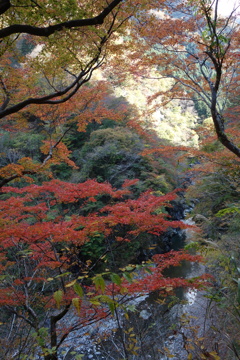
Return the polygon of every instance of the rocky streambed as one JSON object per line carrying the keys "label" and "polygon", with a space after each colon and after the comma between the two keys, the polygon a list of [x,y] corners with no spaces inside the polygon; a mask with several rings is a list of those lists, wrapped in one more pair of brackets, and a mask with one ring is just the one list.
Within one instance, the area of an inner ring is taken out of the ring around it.
{"label": "rocky streambed", "polygon": [[[115,317],[106,319],[103,321],[88,327],[81,331],[74,332],[67,340],[68,345],[64,348],[66,354],[61,357],[62,360],[67,360],[74,359],[71,354],[73,348],[77,355],[82,354],[82,360],[120,360],[124,359],[133,360],[144,360],[148,359],[159,360],[165,360],[169,359],[180,360],[188,360],[189,350],[193,341],[200,347],[202,346],[201,338],[207,334],[212,325],[207,319],[207,314],[209,311],[209,301],[205,296],[204,292],[198,292],[194,290],[179,289],[175,295],[166,300],[159,298],[158,294],[152,294],[141,296],[130,302],[128,306],[129,309],[127,319],[121,311],[118,312],[118,319]],[[175,268],[171,268],[168,272],[167,276],[190,277],[196,277],[205,272],[204,266],[197,263],[185,262],[181,267]],[[183,247],[186,237],[192,233],[180,230],[169,231],[170,241],[173,249],[178,249]]]}
{"label": "rocky streambed", "polygon": [[[209,336],[218,342],[217,337],[213,330],[213,318],[209,319],[212,305],[204,292],[184,289],[178,289],[175,295],[167,299],[161,299],[158,294],[140,295],[129,302],[127,318],[120,309],[117,317],[110,317],[104,320],[73,332],[68,337],[59,358],[61,360],[73,360],[77,359],[90,360],[145,360],[149,359],[158,360],[187,360],[190,352],[194,354],[193,359],[200,359],[198,352],[214,350],[214,343],[207,344],[205,338]],[[190,230],[172,229],[164,235],[160,242],[165,244],[166,250],[179,249],[183,247],[186,241],[192,234]],[[180,267],[168,270],[167,276],[174,277],[197,277],[206,271],[204,265],[196,263],[186,262]],[[181,203],[178,209],[175,205],[175,213],[174,218],[178,220],[182,218],[187,210]],[[68,326],[74,319],[74,313],[65,319]]]}

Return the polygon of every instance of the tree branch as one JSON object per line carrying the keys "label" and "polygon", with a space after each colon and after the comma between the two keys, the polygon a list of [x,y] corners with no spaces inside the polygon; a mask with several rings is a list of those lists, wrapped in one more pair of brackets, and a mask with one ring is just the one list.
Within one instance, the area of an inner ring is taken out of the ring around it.
{"label": "tree branch", "polygon": [[10,0],[1,0],[0,3],[0,15],[4,13],[11,7]]}
{"label": "tree branch", "polygon": [[[36,36],[44,37],[48,37],[54,33],[61,31],[65,29],[69,29],[82,27],[89,26],[99,25],[103,24],[105,19],[112,11],[116,6],[120,4],[123,0],[113,0],[99,15],[92,18],[71,20],[46,27],[37,27],[29,25],[17,24],[11,25],[1,30],[0,31],[0,38],[4,38],[10,35],[23,33]],[[0,7],[0,15],[1,13],[1,5]]]}
{"label": "tree branch", "polygon": [[[27,99],[9,107],[1,111],[0,112],[0,119],[6,116],[17,112],[30,105],[35,104],[57,104],[65,102],[71,98],[78,90],[84,83],[88,82],[91,77],[93,71],[101,65],[102,61],[98,61],[98,55],[92,63],[96,62],[96,65],[80,72],[80,73],[77,77],[70,85],[66,87],[62,90],[56,91],[50,94],[40,97],[33,98],[31,97]],[[65,97],[61,98],[59,97],[66,95]]]}

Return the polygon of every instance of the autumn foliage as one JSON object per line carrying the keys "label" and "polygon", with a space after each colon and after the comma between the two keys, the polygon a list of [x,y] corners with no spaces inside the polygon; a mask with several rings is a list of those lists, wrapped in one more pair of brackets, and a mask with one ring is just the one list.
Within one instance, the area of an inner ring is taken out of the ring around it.
{"label": "autumn foliage", "polygon": [[[1,285],[0,306],[23,320],[27,327],[34,328],[39,336],[46,318],[51,320],[49,335],[41,345],[42,352],[46,360],[54,347],[54,357],[69,333],[109,315],[114,313],[114,309],[121,305],[121,297],[147,293],[158,290],[167,291],[179,286],[201,287],[205,280],[200,278],[192,283],[185,279],[177,278],[165,278],[163,272],[167,267],[179,265],[182,260],[199,261],[198,257],[180,252],[153,256],[153,262],[142,268],[138,266],[138,277],[134,274],[135,265],[113,272],[109,272],[107,256],[119,252],[122,243],[130,242],[140,234],[148,233],[160,235],[170,227],[184,227],[180,221],[171,221],[163,210],[166,205],[176,197],[174,193],[158,197],[148,191],[144,193],[137,199],[131,199],[130,187],[137,181],[126,181],[122,189],[116,190],[106,183],[98,183],[92,179],[80,184],[67,183],[57,180],[52,180],[41,185],[30,185],[23,188],[4,187],[2,191],[5,197],[1,202]],[[98,236],[104,237],[104,250],[101,256],[95,263],[81,256],[81,249],[89,240]],[[58,327],[58,322],[72,309],[76,310],[75,327],[65,328]],[[86,213],[85,209],[90,203],[94,205],[101,196],[108,197],[109,204]],[[94,271],[99,261],[105,261],[106,270],[98,274]],[[139,271],[144,273],[139,280]],[[57,340],[56,331],[59,335]]]}
{"label": "autumn foliage", "polygon": [[[124,313],[129,300],[157,291],[165,296],[178,287],[200,288],[206,284],[206,276],[190,279],[166,277],[165,270],[172,266],[179,266],[182,261],[201,261],[200,257],[181,251],[154,255],[143,263],[134,254],[126,260],[122,254],[137,241],[145,246],[149,238],[159,239],[170,228],[183,229],[187,227],[183,222],[172,220],[166,210],[176,198],[178,190],[165,194],[163,189],[173,188],[168,183],[164,161],[176,151],[172,146],[164,144],[156,150],[151,147],[159,142],[156,136],[146,130],[144,115],[128,105],[127,101],[113,101],[115,85],[127,79],[128,75],[135,79],[151,75],[170,79],[167,91],[160,90],[149,99],[148,105],[159,106],[156,100],[161,99],[161,106],[176,97],[184,101],[192,100],[196,94],[211,107],[215,94],[219,99],[211,115],[219,118],[222,99],[227,95],[232,101],[233,91],[239,91],[239,77],[236,73],[238,56],[237,50],[239,29],[235,24],[227,34],[226,21],[217,17],[214,28],[208,1],[189,1],[173,5],[164,0],[144,1],[98,0],[94,4],[90,1],[44,1],[1,2],[0,7],[2,18],[0,33],[2,51],[1,58],[0,95],[1,141],[7,133],[11,139],[22,133],[38,135],[39,146],[35,145],[36,154],[27,156],[16,147],[8,148],[1,142],[1,155],[5,160],[0,170],[1,199],[0,204],[0,298],[2,334],[0,355],[11,360],[16,349],[18,359],[42,358],[46,360],[58,360],[60,351],[64,348],[70,333],[74,333],[109,316],[116,316],[119,309]],[[113,157],[114,170],[121,178],[116,189],[110,183],[112,179],[100,178],[66,182],[53,177],[57,168],[65,165],[72,170],[79,171],[72,157],[71,136],[75,137],[77,152],[81,157],[82,143],[76,139],[80,134],[87,142],[89,126],[98,129],[105,120],[115,122],[111,130],[99,132],[91,137],[85,154],[78,163],[90,168],[88,156],[97,162],[107,148],[109,157]],[[205,139],[202,135],[202,152],[179,146],[178,152],[206,160],[205,172],[222,157],[226,161],[226,153],[210,154],[204,150]],[[237,143],[238,133],[235,125],[222,133]],[[93,158],[97,140],[107,146],[101,148],[101,156]],[[140,187],[132,174],[139,170],[144,186]],[[235,122],[238,107],[234,106],[228,118]],[[87,84],[95,72],[103,66],[105,72],[99,73],[91,84]],[[185,14],[183,18],[175,16],[180,10]],[[209,98],[212,81],[216,87]],[[154,151],[161,158],[150,158]],[[138,133],[138,144],[133,143]],[[123,173],[127,178],[123,184]],[[141,142],[144,137],[148,143]],[[155,185],[154,189],[148,183]]]}

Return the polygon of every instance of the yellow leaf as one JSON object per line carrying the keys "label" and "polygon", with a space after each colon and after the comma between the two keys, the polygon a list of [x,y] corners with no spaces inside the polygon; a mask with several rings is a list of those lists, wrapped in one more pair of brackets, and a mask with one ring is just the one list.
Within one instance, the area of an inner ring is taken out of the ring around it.
{"label": "yellow leaf", "polygon": [[220,358],[215,351],[211,351],[213,352],[208,353],[213,356],[215,360],[222,360]]}
{"label": "yellow leaf", "polygon": [[94,299],[90,299],[91,304],[96,306],[100,306],[102,304],[100,302]]}
{"label": "yellow leaf", "polygon": [[80,314],[81,306],[81,302],[79,298],[73,298],[72,301],[73,305],[77,311],[78,315]]}
{"label": "yellow leaf", "polygon": [[69,287],[70,287],[74,285],[75,284],[77,280],[76,279],[74,280],[64,286]]}

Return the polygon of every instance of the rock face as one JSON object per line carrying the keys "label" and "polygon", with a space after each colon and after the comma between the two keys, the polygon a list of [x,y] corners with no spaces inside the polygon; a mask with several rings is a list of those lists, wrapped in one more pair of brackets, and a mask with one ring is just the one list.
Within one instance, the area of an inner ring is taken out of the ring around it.
{"label": "rock face", "polygon": [[[169,228],[165,233],[158,236],[152,236],[151,241],[147,243],[147,246],[140,248],[135,260],[133,262],[136,260],[137,263],[141,263],[142,261],[146,261],[150,259],[154,254],[159,254],[168,252],[172,250],[178,250],[184,246],[184,242],[186,238],[186,231],[178,228]],[[184,200],[183,198],[178,201],[172,201],[172,207],[165,208],[171,217],[172,220],[182,220],[184,217],[186,212],[189,211],[189,207]]]}
{"label": "rock face", "polygon": [[186,210],[190,209],[189,208],[189,205],[187,205],[185,200],[182,196],[179,200],[175,200],[170,204],[173,206],[166,209],[173,220],[180,220],[184,219]]}
{"label": "rock face", "polygon": [[193,221],[197,224],[209,223],[209,220],[204,216],[200,214],[197,214],[193,216]]}

